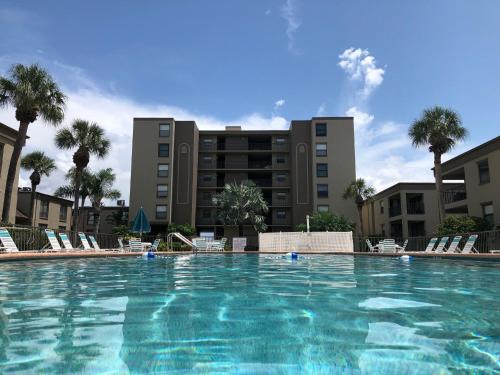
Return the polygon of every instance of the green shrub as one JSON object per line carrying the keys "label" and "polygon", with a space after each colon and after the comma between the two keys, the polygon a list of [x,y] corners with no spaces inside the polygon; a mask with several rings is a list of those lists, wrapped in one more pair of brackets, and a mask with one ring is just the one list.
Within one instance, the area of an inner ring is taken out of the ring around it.
{"label": "green shrub", "polygon": [[[329,212],[315,212],[310,218],[310,231],[324,231],[345,232],[354,231],[355,227],[354,223],[348,221],[344,216],[338,215],[333,214]],[[307,229],[306,224],[304,223],[296,226],[296,231],[306,231]]]}
{"label": "green shrub", "polygon": [[437,228],[436,235],[441,236],[464,233],[487,231],[492,229],[492,225],[482,218],[470,216],[449,216]]}

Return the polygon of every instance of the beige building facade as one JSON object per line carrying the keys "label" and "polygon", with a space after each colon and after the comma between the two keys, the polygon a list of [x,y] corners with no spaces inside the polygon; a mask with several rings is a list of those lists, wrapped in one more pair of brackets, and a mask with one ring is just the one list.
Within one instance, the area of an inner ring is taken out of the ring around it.
{"label": "beige building facade", "polygon": [[[123,225],[128,226],[129,222],[129,207],[123,206],[103,206],[101,209],[101,216],[99,226],[99,233],[104,234],[109,234],[113,233],[113,229],[118,226]],[[84,232],[96,232],[97,215],[96,210],[92,207],[80,207],[80,213],[79,217],[78,230]]]}
{"label": "beige building facade", "polygon": [[[238,126],[230,126],[223,130],[199,130],[194,121],[178,121],[172,118],[134,118],[130,204],[130,218],[134,217],[139,208],[143,207],[156,233],[164,232],[168,223],[189,224],[195,227],[198,232],[212,232],[216,237],[237,235],[235,228],[226,228],[216,220],[216,210],[211,200],[227,183],[251,180],[260,188],[270,208],[266,221],[270,231],[291,231],[297,224],[305,222],[306,215],[319,211],[328,211],[345,216],[355,222],[357,217],[354,203],[343,199],[342,194],[346,186],[355,179],[354,130],[352,117],[316,117],[309,120],[292,121],[288,130],[243,130]],[[251,227],[246,227],[244,234],[256,240],[256,234]]]}
{"label": "beige building facade", "polygon": [[[18,132],[4,124],[0,122],[0,212],[2,211],[4,202],[4,197],[7,178],[8,170],[14,145]],[[19,172],[19,164],[18,164],[16,173],[15,182],[13,187],[9,217],[9,223],[15,223],[16,217],[16,213]]]}
{"label": "beige building facade", "polygon": [[[55,229],[67,231],[71,230],[72,208],[73,202],[69,200],[38,192],[35,192],[35,198],[33,214],[33,226],[35,227]],[[25,225],[29,225],[29,216],[31,200],[31,188],[19,188],[18,192],[16,224]]]}

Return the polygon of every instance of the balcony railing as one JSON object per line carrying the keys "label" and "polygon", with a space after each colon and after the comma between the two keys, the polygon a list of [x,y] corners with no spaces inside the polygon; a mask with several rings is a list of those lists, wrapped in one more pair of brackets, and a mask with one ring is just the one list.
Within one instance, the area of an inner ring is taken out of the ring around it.
{"label": "balcony railing", "polygon": [[423,201],[420,201],[416,202],[407,202],[407,214],[416,215],[424,214],[425,212],[424,203]]}
{"label": "balcony railing", "polygon": [[467,197],[466,191],[462,190],[449,190],[444,192],[443,193],[443,200],[445,204],[447,204],[465,200]]}
{"label": "balcony railing", "polygon": [[401,215],[401,208],[400,206],[396,206],[394,207],[390,207],[389,210],[389,217],[393,217]]}
{"label": "balcony railing", "polygon": [[281,152],[289,152],[289,143],[248,143],[241,141],[243,142],[217,143],[214,142],[210,143],[204,142],[200,142],[199,147],[200,151],[239,151],[243,152],[248,151],[258,151]]}

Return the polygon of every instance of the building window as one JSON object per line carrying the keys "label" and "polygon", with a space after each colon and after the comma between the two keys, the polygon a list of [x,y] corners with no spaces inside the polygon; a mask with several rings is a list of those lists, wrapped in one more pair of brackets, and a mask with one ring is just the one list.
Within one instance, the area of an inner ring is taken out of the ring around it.
{"label": "building window", "polygon": [[286,180],[286,175],[284,174],[277,174],[276,177],[276,181],[279,182],[285,182]]}
{"label": "building window", "polygon": [[87,215],[87,225],[95,225],[95,213],[93,212],[88,212]]}
{"label": "building window", "polygon": [[281,219],[281,220],[286,218],[286,211],[284,210],[277,210],[276,213],[276,217],[277,219]]}
{"label": "building window", "polygon": [[40,201],[40,205],[39,218],[43,219],[47,219],[49,214],[49,202],[47,201]]}
{"label": "building window", "polygon": [[287,193],[281,192],[280,192],[276,194],[277,199],[281,200],[285,200],[287,197]]}
{"label": "building window", "polygon": [[328,164],[322,163],[317,163],[316,166],[317,177],[328,177]]}
{"label": "building window", "polygon": [[59,221],[64,222],[67,220],[67,207],[62,205],[60,207],[59,217]]}
{"label": "building window", "polygon": [[286,144],[286,138],[282,137],[277,137],[276,139],[276,143],[277,145],[281,145]]}
{"label": "building window", "polygon": [[161,185],[157,185],[157,197],[159,198],[163,198],[168,196],[168,185],[162,184]]}
{"label": "building window", "polygon": [[494,216],[493,205],[490,201],[489,203],[482,204],[483,217],[489,224],[493,226],[494,224]]}
{"label": "building window", "polygon": [[318,205],[317,207],[317,211],[320,212],[329,212],[329,205]]}
{"label": "building window", "polygon": [[170,135],[170,124],[166,123],[168,124],[159,124],[159,137],[169,137]]}
{"label": "building window", "polygon": [[202,181],[205,182],[211,182],[212,180],[212,176],[210,175],[203,175],[202,177]]}
{"label": "building window", "polygon": [[328,196],[328,185],[326,184],[318,184],[317,187],[317,197],[320,198],[327,198]]}
{"label": "building window", "polygon": [[167,206],[165,205],[156,205],[156,219],[166,219],[167,217]]}
{"label": "building window", "polygon": [[316,156],[321,157],[327,156],[327,144],[325,143],[317,143],[316,146]]}
{"label": "building window", "polygon": [[380,206],[380,214],[384,214],[384,202],[382,199],[379,204]]}
{"label": "building window", "polygon": [[326,123],[317,123],[315,126],[316,132],[316,136],[318,137],[323,136],[327,136],[327,127]]}
{"label": "building window", "polygon": [[277,155],[276,158],[276,163],[279,164],[284,164],[286,160],[285,161],[285,156],[283,155]]}
{"label": "building window", "polygon": [[157,169],[157,176],[160,177],[168,177],[169,175],[169,165],[167,164],[158,164]]}
{"label": "building window", "polygon": [[203,209],[202,212],[202,218],[207,219],[211,218],[211,210],[209,209]]}
{"label": "building window", "polygon": [[210,145],[213,143],[213,139],[211,138],[205,138],[201,141],[205,144]]}
{"label": "building window", "polygon": [[480,161],[477,163],[478,167],[479,179],[479,184],[485,184],[490,182],[490,178],[489,167],[488,159]]}
{"label": "building window", "polygon": [[39,223],[38,226],[40,228],[48,228],[48,224],[43,223]]}
{"label": "building window", "polygon": [[163,143],[162,144],[158,144],[158,156],[161,157],[169,157],[169,144]]}

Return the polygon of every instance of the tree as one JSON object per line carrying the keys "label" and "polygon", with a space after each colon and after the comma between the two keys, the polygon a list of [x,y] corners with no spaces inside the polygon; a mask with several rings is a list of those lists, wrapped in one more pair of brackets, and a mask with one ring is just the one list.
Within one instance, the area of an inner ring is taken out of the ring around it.
{"label": "tree", "polygon": [[424,110],[420,119],[414,121],[411,126],[408,133],[414,147],[428,146],[429,152],[434,153],[434,171],[439,211],[440,216],[438,221],[442,222],[445,218],[445,210],[443,198],[443,188],[441,164],[441,156],[453,149],[457,142],[464,140],[467,136],[469,131],[463,126],[459,114],[452,110],[437,106]]}
{"label": "tree", "polygon": [[[59,186],[54,193],[55,196],[63,198],[74,198],[75,189],[76,181],[76,171],[75,167],[71,167],[65,176],[67,181],[69,181],[68,185]],[[81,207],[84,207],[86,199],[89,194],[89,188],[90,174],[87,169],[84,169],[82,173],[82,180],[79,191],[79,195],[81,204]]]}
{"label": "tree", "polygon": [[33,217],[35,197],[37,186],[40,184],[42,175],[49,177],[50,173],[56,169],[55,163],[53,159],[47,156],[41,151],[34,151],[24,156],[21,160],[20,164],[23,169],[28,171],[32,171],[30,176],[31,186],[31,194],[29,216],[29,224],[33,226]]}
{"label": "tree", "polygon": [[117,199],[121,197],[121,193],[113,187],[116,177],[111,167],[106,169],[103,169],[94,174],[90,174],[89,185],[89,198],[97,216],[95,228],[95,233],[99,232],[101,213],[101,209],[104,203],[103,202],[104,199]]}
{"label": "tree", "polygon": [[59,130],[56,134],[55,141],[58,148],[64,150],[77,149],[73,155],[73,161],[75,165],[74,203],[73,222],[75,233],[77,230],[78,216],[79,214],[78,209],[80,190],[82,180],[83,170],[89,165],[90,155],[94,155],[99,158],[103,158],[108,154],[110,147],[110,141],[104,136],[104,130],[98,124],[78,119],[72,123],[71,127]]}
{"label": "tree", "polygon": [[12,192],[16,176],[17,167],[22,149],[25,144],[29,124],[35,122],[39,115],[46,122],[56,126],[61,123],[64,117],[64,112],[65,96],[49,74],[43,69],[37,65],[25,66],[21,64],[11,66],[9,78],[0,76],[0,107],[13,106],[16,110],[15,115],[20,124],[17,137],[16,138],[7,174],[7,178],[4,197],[4,203],[2,213],[2,222],[8,222],[11,203]]}
{"label": "tree", "polygon": [[[353,231],[355,227],[355,224],[348,221],[345,217],[327,212],[315,212],[310,218],[309,222],[311,231],[323,231],[342,232],[346,232]],[[296,226],[296,230],[304,232],[307,230],[307,225],[303,223]]]}
{"label": "tree", "polygon": [[189,224],[181,224],[169,223],[167,229],[167,235],[171,233],[177,232],[182,234],[182,235],[186,237],[190,237],[196,233],[196,228],[193,227]]}
{"label": "tree", "polygon": [[484,219],[479,217],[467,216],[448,216],[438,227],[436,233],[439,236],[443,236],[461,234],[478,232],[491,230],[493,225]]}
{"label": "tree", "polygon": [[225,225],[234,226],[238,227],[239,237],[243,236],[243,231],[244,225],[252,225],[256,231],[261,232],[267,229],[264,216],[269,210],[266,202],[263,197],[262,193],[252,181],[247,181],[240,184],[234,183],[226,184],[223,191],[213,197],[213,202],[217,207],[217,215],[219,220]]}
{"label": "tree", "polygon": [[371,199],[375,192],[375,190],[372,186],[368,185],[364,179],[358,178],[350,183],[346,188],[343,195],[343,199],[353,199],[357,207],[360,224],[360,231],[362,235],[364,232],[363,224],[362,211],[363,205],[365,200]]}

